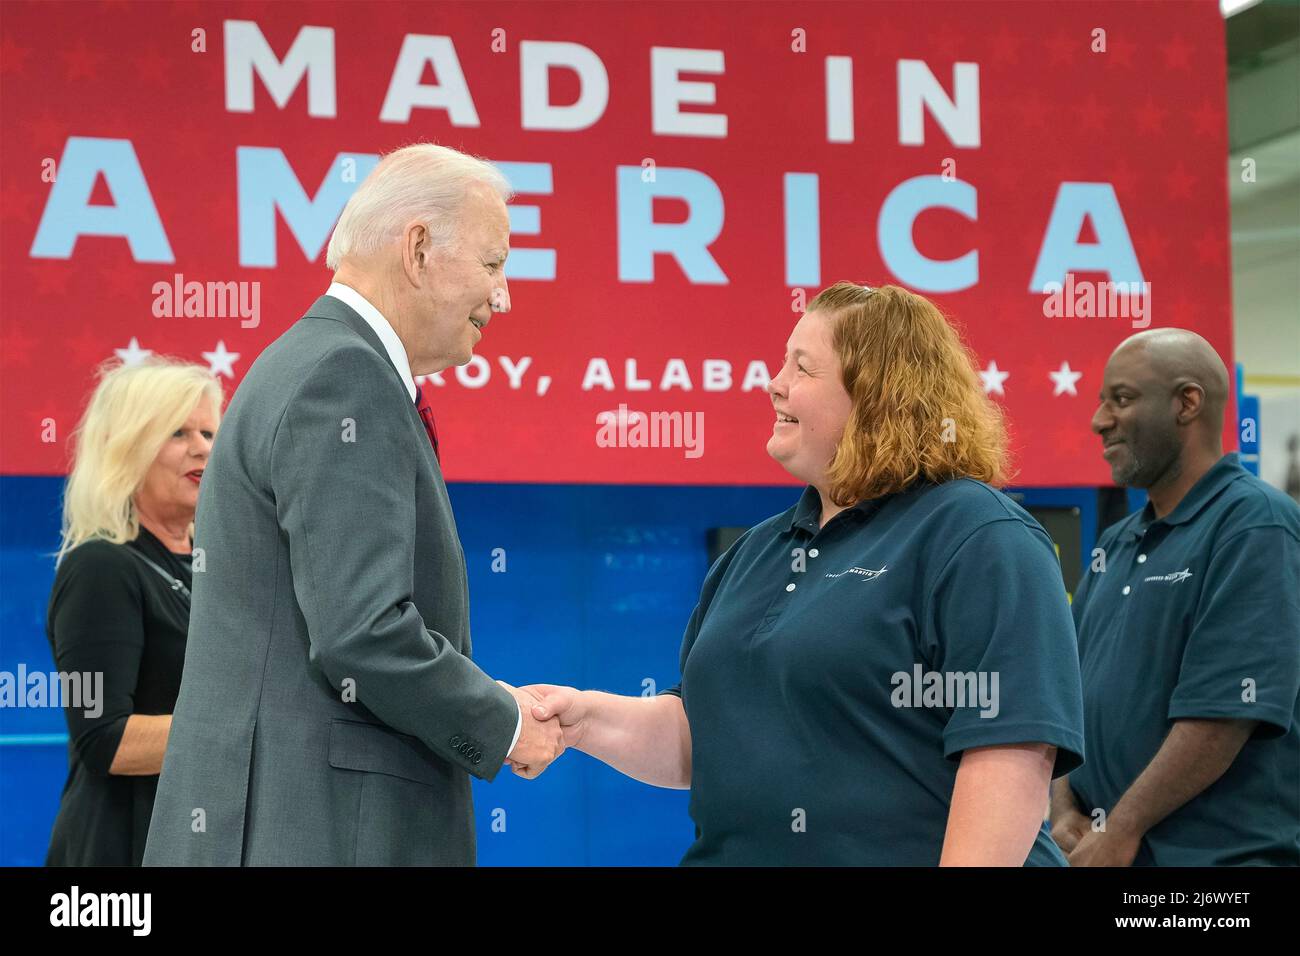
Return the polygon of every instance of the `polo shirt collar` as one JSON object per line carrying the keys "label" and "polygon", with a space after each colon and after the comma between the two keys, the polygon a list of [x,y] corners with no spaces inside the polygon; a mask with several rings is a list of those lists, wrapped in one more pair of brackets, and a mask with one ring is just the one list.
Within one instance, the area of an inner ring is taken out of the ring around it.
{"label": "polo shirt collar", "polygon": [[1140,520],[1131,529],[1132,537],[1141,537],[1152,523],[1158,520],[1168,525],[1178,525],[1190,522],[1231,483],[1247,473],[1240,465],[1238,452],[1231,452],[1226,454],[1199,479],[1170,513],[1161,519],[1155,519],[1153,510],[1149,500],[1143,509]]}
{"label": "polo shirt collar", "polygon": [[797,527],[815,534],[819,528],[819,524],[821,505],[820,495],[814,486],[808,484],[792,513],[791,518],[786,530],[791,532]]}
{"label": "polo shirt collar", "polygon": [[[808,485],[794,509],[786,531],[792,531],[797,527],[814,535],[820,530],[821,496],[814,486]],[[863,519],[869,518],[895,495],[889,494],[871,499],[864,499],[846,509],[844,513],[851,513]],[[910,491],[922,482],[916,482],[905,491]]]}

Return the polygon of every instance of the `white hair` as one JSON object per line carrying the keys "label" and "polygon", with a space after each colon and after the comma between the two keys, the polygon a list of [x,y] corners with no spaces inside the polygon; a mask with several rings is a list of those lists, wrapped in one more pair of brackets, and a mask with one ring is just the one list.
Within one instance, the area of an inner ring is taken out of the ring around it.
{"label": "white hair", "polygon": [[470,187],[477,182],[487,185],[506,201],[514,194],[505,176],[489,162],[447,147],[426,143],[403,147],[384,156],[347,202],[328,244],[326,266],[335,271],[347,255],[370,255],[399,237],[403,228],[414,219],[425,223],[435,246],[449,245],[456,237],[460,211]]}

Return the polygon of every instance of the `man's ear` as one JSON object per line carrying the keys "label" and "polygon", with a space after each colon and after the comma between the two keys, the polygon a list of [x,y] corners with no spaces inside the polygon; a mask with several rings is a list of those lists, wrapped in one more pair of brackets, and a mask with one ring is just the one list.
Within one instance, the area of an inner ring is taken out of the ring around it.
{"label": "man's ear", "polygon": [[1201,416],[1205,403],[1205,393],[1203,387],[1194,382],[1182,382],[1179,387],[1177,392],[1179,404],[1177,415],[1177,422],[1180,426],[1189,424]]}
{"label": "man's ear", "polygon": [[425,271],[428,267],[431,253],[431,245],[428,230],[424,224],[417,221],[408,224],[403,233],[402,252],[402,263],[404,272],[409,282],[414,286],[421,286],[426,278]]}

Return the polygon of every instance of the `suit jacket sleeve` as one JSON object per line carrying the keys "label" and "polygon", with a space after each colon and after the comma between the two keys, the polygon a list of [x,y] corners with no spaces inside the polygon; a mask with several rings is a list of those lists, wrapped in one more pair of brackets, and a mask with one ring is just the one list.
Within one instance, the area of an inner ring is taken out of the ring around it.
{"label": "suit jacket sleeve", "polygon": [[427,628],[412,600],[416,522],[415,501],[419,447],[404,393],[385,360],[360,340],[355,347],[332,351],[315,366],[289,401],[272,443],[272,480],[279,523],[288,540],[294,592],[309,629],[309,658],[340,690],[350,678],[358,701],[390,727],[421,739],[432,751],[477,776],[491,781],[506,758],[520,713],[513,697],[440,634]]}

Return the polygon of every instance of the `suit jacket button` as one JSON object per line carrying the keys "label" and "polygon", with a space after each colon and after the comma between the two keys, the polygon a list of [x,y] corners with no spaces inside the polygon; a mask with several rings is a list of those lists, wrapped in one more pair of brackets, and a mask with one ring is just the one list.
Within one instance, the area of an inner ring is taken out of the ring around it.
{"label": "suit jacket button", "polygon": [[472,761],[475,765],[480,764],[483,758],[483,755],[481,751],[476,751]]}
{"label": "suit jacket button", "polygon": [[454,749],[458,749],[461,744],[461,738],[458,734],[450,738],[450,746]]}

